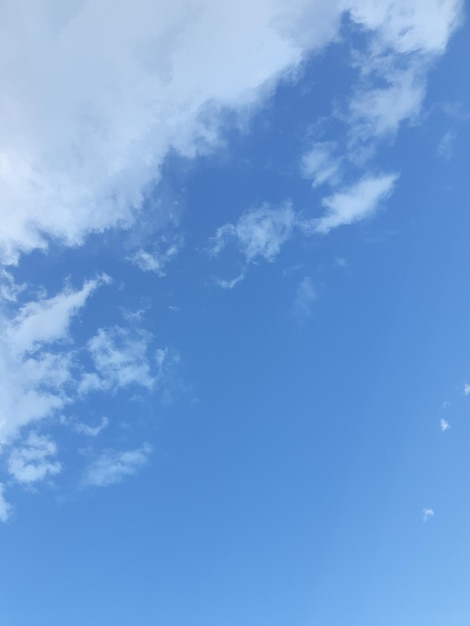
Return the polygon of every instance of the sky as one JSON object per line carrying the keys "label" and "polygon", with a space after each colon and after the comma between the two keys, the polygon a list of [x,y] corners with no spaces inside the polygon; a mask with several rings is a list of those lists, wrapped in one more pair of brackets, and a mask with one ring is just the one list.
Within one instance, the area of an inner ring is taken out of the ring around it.
{"label": "sky", "polygon": [[0,621],[9,626],[53,625],[230,626],[467,626],[469,622],[470,499],[468,491],[470,426],[469,233],[470,27],[465,3],[459,0],[142,0],[20,0],[0,4]]}

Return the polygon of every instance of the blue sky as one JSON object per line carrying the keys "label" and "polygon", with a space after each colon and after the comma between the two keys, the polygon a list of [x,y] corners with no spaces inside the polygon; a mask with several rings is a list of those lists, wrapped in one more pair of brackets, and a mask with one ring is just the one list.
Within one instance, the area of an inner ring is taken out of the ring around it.
{"label": "blue sky", "polygon": [[467,79],[470,33],[464,4],[456,0],[390,0],[217,2],[213,0],[55,3],[23,1],[0,8],[0,299],[0,622],[12,626],[43,624],[254,626],[397,626],[467,626],[470,621],[468,582],[470,505],[467,486],[470,401],[469,182],[470,93]]}

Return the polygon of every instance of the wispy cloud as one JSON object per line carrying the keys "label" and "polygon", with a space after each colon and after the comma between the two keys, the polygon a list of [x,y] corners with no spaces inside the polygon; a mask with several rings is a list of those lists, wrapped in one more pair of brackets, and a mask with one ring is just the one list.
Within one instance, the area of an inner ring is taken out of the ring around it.
{"label": "wispy cloud", "polygon": [[212,241],[211,254],[216,257],[229,243],[234,242],[244,257],[247,263],[253,263],[260,259],[270,262],[274,261],[280,251],[283,244],[291,237],[296,221],[295,212],[289,202],[284,205],[274,208],[267,205],[245,212],[235,224],[226,224],[218,229]]}
{"label": "wispy cloud", "polygon": [[87,349],[93,361],[95,371],[86,372],[79,386],[79,393],[84,394],[97,390],[114,390],[132,385],[138,385],[148,388],[152,388],[153,380],[150,364],[148,358],[148,353],[151,336],[149,332],[130,330],[117,326],[109,329],[99,329],[97,333],[87,344]]}
{"label": "wispy cloud", "polygon": [[152,450],[148,444],[144,444],[141,448],[124,451],[119,451],[112,449],[105,451],[89,465],[81,483],[85,486],[93,486],[102,487],[121,482],[126,477],[136,474],[147,463]]}
{"label": "wispy cloud", "polygon": [[364,0],[351,3],[351,14],[354,20],[365,28],[373,31],[375,35],[374,45],[379,45],[379,49],[390,47],[398,54],[439,54],[444,52],[450,36],[462,17],[463,2],[459,0],[417,0],[411,4],[403,0],[384,0],[378,3],[373,0]]}
{"label": "wispy cloud", "polygon": [[438,156],[445,160],[449,161],[452,157],[454,153],[454,149],[456,138],[456,133],[452,130],[448,130],[442,137],[438,145],[437,152]]}
{"label": "wispy cloud", "polygon": [[397,174],[388,174],[377,176],[369,176],[361,180],[350,187],[342,190],[329,197],[323,199],[322,204],[327,210],[324,216],[312,222],[313,230],[321,234],[326,234],[335,228],[362,220],[370,216],[377,211],[381,203],[391,195],[397,178]]}
{"label": "wispy cloud", "polygon": [[361,80],[349,106],[349,121],[351,125],[351,138],[363,141],[375,140],[386,135],[394,135],[403,121],[413,119],[420,111],[426,88],[426,71],[435,58],[444,52],[451,35],[460,22],[463,3],[459,0],[449,0],[445,3],[438,0],[419,0],[411,4],[401,0],[385,0],[380,3],[365,0],[354,3],[351,9],[352,20],[372,33],[367,49],[357,59]]}
{"label": "wispy cloud", "polygon": [[10,516],[12,509],[11,505],[5,500],[4,493],[4,485],[0,482],[0,522],[7,522]]}
{"label": "wispy cloud", "polygon": [[317,298],[317,293],[314,284],[310,277],[304,277],[300,282],[297,288],[294,303],[292,309],[292,313],[297,320],[302,321],[311,316],[313,304]]}
{"label": "wispy cloud", "polygon": [[442,419],[440,421],[440,427],[442,432],[444,432],[450,429],[450,425],[446,420]]}
{"label": "wispy cloud", "polygon": [[151,252],[141,249],[131,256],[129,260],[140,269],[145,272],[152,272],[156,274],[160,277],[166,276],[166,269],[169,263],[174,260],[180,251],[183,245],[183,241],[182,237],[175,237],[170,239],[163,235],[159,243]]}
{"label": "wispy cloud", "polygon": [[363,88],[358,91],[350,102],[348,115],[351,128],[350,134],[353,140],[369,141],[371,138],[375,139],[388,135],[395,135],[401,123],[407,119],[411,119],[419,113],[425,94],[425,86],[420,72],[417,76],[414,71],[393,71],[387,74],[384,67],[380,66],[378,72],[383,79],[384,75],[388,83],[386,87]]}
{"label": "wispy cloud", "polygon": [[[85,306],[94,291],[110,280],[106,276],[86,282],[80,289],[67,288],[50,298],[43,293],[36,299],[3,307],[0,318],[0,404],[2,411],[0,418],[0,445],[5,458],[6,475],[12,484],[33,485],[55,478],[62,471],[62,464],[57,458],[57,445],[46,430],[54,420],[85,436],[95,438],[110,423],[106,417],[95,425],[67,417],[67,412],[84,400],[89,393],[116,393],[122,388],[138,385],[151,392],[158,390],[161,400],[166,400],[173,388],[179,362],[179,352],[167,347],[155,348],[152,335],[134,324],[131,329],[118,326],[100,330],[84,345],[77,345],[73,338],[72,323]],[[2,495],[0,499],[0,519],[5,520],[10,510]],[[123,459],[128,463],[126,471],[130,471],[133,456],[124,455]]]}
{"label": "wispy cloud", "polygon": [[464,394],[465,396],[470,395],[470,384],[466,383],[464,385]]}
{"label": "wispy cloud", "polygon": [[0,299],[9,302],[16,302],[19,294],[26,288],[26,284],[17,284],[12,274],[4,269],[0,267]]}
{"label": "wispy cloud", "polygon": [[[314,186],[329,184],[336,193],[323,199],[322,203],[327,209],[327,215],[317,222],[317,232],[324,234],[339,225],[349,224],[372,214],[380,202],[389,196],[397,180],[397,174],[379,176],[370,174],[370,162],[381,142],[393,140],[402,125],[416,120],[420,114],[426,93],[426,78],[430,65],[445,51],[448,41],[461,20],[463,4],[461,0],[450,0],[446,2],[435,0],[408,3],[403,0],[385,0],[379,3],[368,0],[349,2],[349,18],[368,36],[364,45],[358,44],[352,56],[352,63],[357,73],[351,92],[341,103],[336,104],[331,116],[341,130],[326,141],[316,142],[302,159],[302,173],[311,178]],[[346,190],[340,188],[341,181],[358,169],[364,171],[363,179]],[[444,137],[440,148],[442,156],[449,155],[452,137]]]}
{"label": "wispy cloud", "polygon": [[137,328],[128,329],[118,326],[99,329],[96,335],[89,340],[87,348],[94,365],[94,370],[89,370],[83,375],[78,388],[79,394],[84,395],[94,391],[114,391],[135,385],[151,390],[162,387],[163,384],[170,382],[170,378],[180,360],[179,354],[176,350],[166,347],[157,349],[151,355],[151,344],[153,337],[151,333]]}
{"label": "wispy cloud", "polygon": [[81,289],[75,290],[68,288],[51,298],[43,296],[36,300],[24,304],[9,317],[5,313],[0,316],[0,374],[2,381],[0,388],[0,404],[2,408],[2,415],[0,419],[0,443],[14,439],[21,429],[44,418],[49,417],[69,403],[72,399],[77,364],[74,351],[70,345],[59,343],[70,340],[69,330],[73,319],[85,305],[89,297],[98,286],[107,280],[101,278],[86,282]]}
{"label": "wispy cloud", "polygon": [[422,514],[422,519],[425,524],[430,518],[434,517],[435,514],[433,509],[428,508],[424,508]]}
{"label": "wispy cloud", "polygon": [[340,181],[341,158],[334,154],[338,147],[332,142],[316,142],[309,151],[303,155],[301,165],[301,170],[304,177],[312,180],[313,187],[317,187],[324,184],[336,184]]}
{"label": "wispy cloud", "polygon": [[340,268],[347,268],[348,266],[348,261],[346,258],[342,257],[335,257],[334,262],[335,267]]}
{"label": "wispy cloud", "polygon": [[232,279],[222,279],[215,277],[214,281],[216,285],[224,289],[232,289],[238,284],[245,278],[245,272],[242,272]]}
{"label": "wispy cloud", "polygon": [[57,453],[57,447],[54,441],[46,436],[31,432],[25,441],[20,445],[13,448],[8,460],[8,472],[18,483],[30,484],[44,480],[60,473],[62,469],[62,464],[54,459]]}
{"label": "wispy cloud", "polygon": [[[323,199],[322,204],[326,209],[326,213],[320,218],[306,219],[297,214],[289,202],[275,208],[265,205],[260,208],[245,212],[235,224],[228,223],[219,228],[211,241],[210,252],[215,258],[230,244],[234,244],[243,255],[246,265],[262,260],[273,262],[279,254],[283,246],[293,235],[296,230],[307,236],[328,234],[333,229],[363,220],[374,214],[385,200],[392,194],[398,175],[394,173],[364,177],[358,182]],[[233,288],[247,274],[243,269],[239,276],[230,281],[216,280],[220,287]]]}
{"label": "wispy cloud", "polygon": [[102,417],[99,423],[95,426],[91,426],[83,422],[78,422],[73,424],[73,429],[78,433],[85,435],[85,436],[95,438],[104,430],[109,426],[109,419],[106,417]]}
{"label": "wispy cloud", "polygon": [[109,281],[108,276],[86,282],[80,290],[66,289],[50,299],[44,298],[29,302],[21,307],[18,313],[8,326],[6,334],[9,343],[17,353],[33,352],[40,344],[55,342],[64,338],[68,335],[71,320],[84,305],[89,297],[100,285]]}

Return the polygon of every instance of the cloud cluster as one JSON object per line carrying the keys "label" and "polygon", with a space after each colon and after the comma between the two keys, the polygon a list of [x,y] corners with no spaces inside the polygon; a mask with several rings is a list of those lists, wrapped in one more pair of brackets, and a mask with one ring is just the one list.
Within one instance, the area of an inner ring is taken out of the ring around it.
{"label": "cloud cluster", "polygon": [[21,429],[55,413],[72,401],[74,374],[76,364],[73,351],[67,343],[70,339],[69,332],[72,321],[85,304],[93,292],[107,280],[106,276],[86,282],[81,289],[75,290],[67,288],[52,298],[43,297],[23,304],[14,315],[0,314],[0,375],[2,382],[0,389],[0,404],[2,411],[0,422],[0,443],[6,443],[14,439]]}
{"label": "cloud cluster", "polygon": [[29,484],[43,480],[49,476],[53,476],[59,473],[62,469],[61,463],[55,460],[57,452],[57,446],[49,437],[36,434],[38,433],[31,432],[23,443],[12,450],[8,460],[8,472],[17,482]]}
{"label": "cloud cluster", "polygon": [[210,253],[213,257],[217,256],[231,243],[235,245],[244,258],[244,268],[241,273],[232,280],[215,280],[219,286],[231,289],[245,277],[246,266],[261,260],[272,262],[276,259],[282,247],[293,235],[296,230],[308,236],[317,235],[325,235],[335,228],[363,220],[376,212],[383,202],[391,195],[398,176],[397,174],[371,175],[348,187],[343,188],[331,195],[324,198],[322,204],[326,209],[326,213],[320,218],[307,219],[293,209],[291,203],[285,203],[277,208],[266,205],[244,212],[235,224],[228,223],[218,228],[211,242]]}
{"label": "cloud cluster", "polygon": [[[314,187],[329,186],[335,192],[324,197],[321,204],[326,208],[326,214],[317,222],[317,232],[327,234],[334,227],[355,222],[371,215],[382,202],[390,196],[398,177],[396,173],[371,173],[370,162],[380,142],[393,140],[402,124],[416,119],[421,111],[426,92],[426,77],[431,64],[444,52],[450,37],[461,19],[463,4],[461,0],[419,0],[413,3],[402,0],[385,0],[381,2],[362,0],[350,4],[350,18],[364,36],[363,44],[358,44],[351,60],[358,76],[351,92],[334,110],[332,117],[341,122],[335,141],[331,137],[326,141],[316,138],[302,157],[301,168],[303,176],[310,178]],[[345,188],[342,181],[354,175],[357,180]],[[357,169],[363,173],[357,178]]]}
{"label": "cloud cluster", "polygon": [[[223,110],[245,111],[264,98],[278,77],[299,66],[307,54],[336,40],[343,16],[372,36],[361,84],[348,111],[358,134],[392,132],[401,120],[415,113],[423,97],[423,67],[430,58],[442,53],[459,19],[461,0],[385,0],[379,3],[372,0],[259,0],[254,4],[246,0],[183,0],[135,1],[87,0],[60,5],[54,0],[20,0],[0,7],[0,54],[3,62],[0,77],[0,191],[2,218],[0,225],[0,261],[17,263],[19,253],[46,247],[50,237],[69,245],[79,245],[89,233],[130,224],[159,177],[161,165],[171,149],[191,158],[218,143]],[[374,84],[378,73],[388,83],[383,88]]]}
{"label": "cloud cluster", "polygon": [[[239,116],[248,114],[268,97],[280,77],[296,71],[306,56],[338,40],[345,17],[366,41],[352,60],[357,70],[357,83],[339,114],[346,127],[343,140],[316,139],[302,159],[302,171],[317,188],[327,187],[321,202],[324,215],[304,218],[288,203],[254,208],[218,230],[211,244],[214,256],[232,243],[242,254],[245,266],[238,277],[218,284],[230,288],[243,279],[247,265],[263,261],[272,262],[296,231],[319,236],[372,215],[393,192],[398,174],[372,171],[366,164],[377,142],[394,136],[401,124],[418,116],[426,91],[426,72],[431,62],[442,53],[461,16],[462,0],[262,0],[157,0],[79,0],[60,4],[55,0],[19,0],[0,5],[0,265],[17,264],[22,254],[47,247],[51,240],[70,246],[81,245],[90,234],[117,227],[129,227],[150,202],[166,157],[174,151],[190,159],[219,145],[227,109]],[[68,287],[53,297],[42,294],[28,302],[23,297],[26,285],[16,284],[11,273],[0,266],[0,444],[7,455],[7,478],[27,485],[57,475],[62,468],[54,441],[39,430],[49,417],[57,416],[89,393],[111,393],[136,385],[151,391],[167,385],[179,356],[168,348],[152,349],[152,336],[141,329],[116,326],[96,329],[85,345],[75,346],[70,328],[96,290],[110,281],[104,276],[85,282],[79,290]],[[147,461],[151,449],[147,446],[125,452],[108,449],[94,461],[83,484],[105,486],[133,473]],[[161,240],[160,245],[137,251],[130,260],[140,268],[161,276],[182,245],[182,240]],[[296,299],[299,313],[307,316],[316,293],[308,276],[300,283]],[[108,425],[104,420],[97,427],[74,422],[73,429],[94,438]],[[7,520],[10,510],[0,482],[0,520]],[[158,220],[170,219],[160,204]],[[350,167],[364,170],[351,178]]]}
{"label": "cloud cluster", "polygon": [[[62,471],[62,463],[57,459],[59,451],[56,443],[46,432],[52,419],[88,437],[95,438],[110,424],[106,417],[94,426],[68,418],[63,414],[90,393],[103,392],[115,392],[130,386],[136,386],[152,391],[158,390],[166,394],[179,359],[178,353],[168,348],[152,348],[153,338],[151,334],[140,329],[116,326],[98,329],[85,345],[75,345],[71,328],[74,320],[97,289],[110,282],[109,276],[104,275],[88,281],[79,289],[68,287],[52,297],[42,294],[38,299],[25,302],[15,308],[3,307],[0,317],[0,405],[2,409],[0,419],[0,451],[8,479],[23,485],[30,485],[51,479]],[[3,497],[4,486],[2,482],[0,494],[0,520],[6,520],[11,509]],[[122,474],[129,474],[140,465],[125,453]],[[12,295],[17,292],[14,281],[8,279]],[[114,469],[115,482],[118,472]]]}
{"label": "cloud cluster", "polygon": [[[161,163],[171,149],[191,158],[219,142],[220,110],[227,106],[236,111],[256,103],[279,75],[299,64],[307,50],[332,40],[340,17],[339,3],[320,1],[312,8],[307,0],[290,3],[278,0],[261,0],[255,4],[242,0],[221,3],[216,0],[138,0],[115,3],[107,0],[73,2],[62,8],[55,0],[21,0],[0,10],[0,53],[2,60],[0,111],[0,196],[2,200],[2,219],[0,227],[0,261],[16,263],[19,253],[45,247],[50,237],[69,245],[79,245],[89,233],[130,224],[142,206],[151,186],[159,180]],[[304,28],[303,17],[313,17],[309,31]]]}

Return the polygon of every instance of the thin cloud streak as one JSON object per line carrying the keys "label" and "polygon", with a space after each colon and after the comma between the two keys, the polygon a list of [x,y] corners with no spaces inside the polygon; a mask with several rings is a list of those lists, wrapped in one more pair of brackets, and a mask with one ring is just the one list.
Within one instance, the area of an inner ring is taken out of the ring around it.
{"label": "thin cloud streak", "polygon": [[86,487],[104,487],[121,482],[125,478],[135,474],[148,463],[149,457],[152,451],[152,447],[145,443],[141,448],[124,451],[119,451],[111,449],[104,451],[98,458],[93,461],[87,469],[82,481],[82,485]]}

